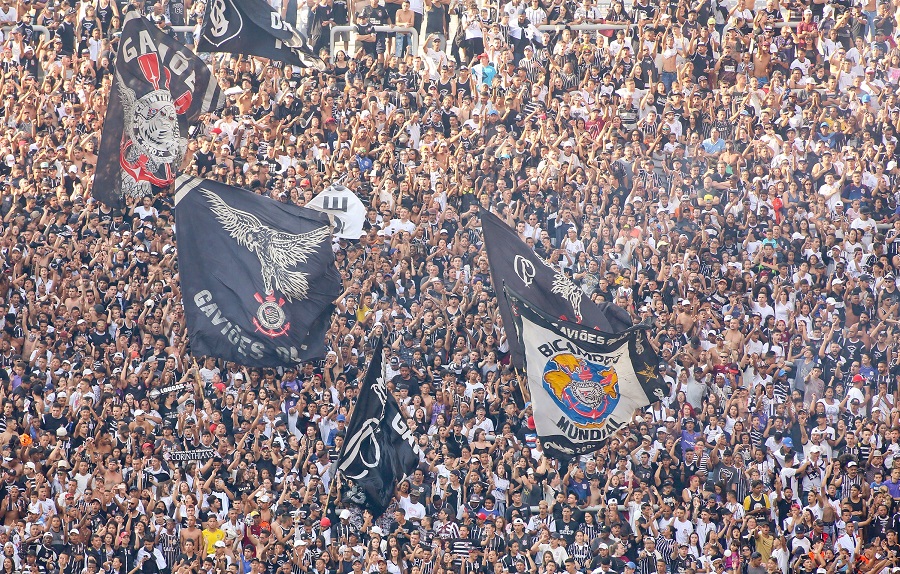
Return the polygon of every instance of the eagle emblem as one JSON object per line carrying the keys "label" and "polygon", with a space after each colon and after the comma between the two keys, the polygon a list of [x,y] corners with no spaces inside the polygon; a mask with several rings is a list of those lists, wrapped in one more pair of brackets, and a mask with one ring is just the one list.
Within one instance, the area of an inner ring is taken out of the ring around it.
{"label": "eagle emblem", "polygon": [[554,271],[555,273],[551,287],[551,292],[560,296],[568,301],[572,307],[576,318],[576,322],[580,323],[582,320],[581,303],[583,292],[570,278],[563,273]]}
{"label": "eagle emblem", "polygon": [[[290,301],[306,299],[309,288],[308,274],[301,271],[288,270],[308,261],[322,242],[329,238],[331,232],[329,226],[323,226],[310,232],[299,234],[291,234],[273,229],[265,225],[255,216],[247,212],[231,207],[217,195],[207,190],[199,190],[206,198],[214,215],[226,231],[242,246],[248,249],[259,259],[264,287],[267,299],[272,299],[276,289]],[[268,309],[267,314],[277,313],[274,309]]]}

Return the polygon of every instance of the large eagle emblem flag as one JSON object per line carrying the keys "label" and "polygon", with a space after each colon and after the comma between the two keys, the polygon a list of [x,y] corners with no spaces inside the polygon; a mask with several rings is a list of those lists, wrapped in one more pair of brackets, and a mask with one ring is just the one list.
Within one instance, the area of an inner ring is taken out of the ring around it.
{"label": "large eagle emblem flag", "polygon": [[324,355],[324,334],[330,322],[334,299],[340,294],[342,287],[331,246],[331,225],[327,215],[317,211],[282,203],[211,180],[180,176],[175,186],[177,240],[179,263],[191,348],[195,354],[215,356],[252,366],[286,366]]}

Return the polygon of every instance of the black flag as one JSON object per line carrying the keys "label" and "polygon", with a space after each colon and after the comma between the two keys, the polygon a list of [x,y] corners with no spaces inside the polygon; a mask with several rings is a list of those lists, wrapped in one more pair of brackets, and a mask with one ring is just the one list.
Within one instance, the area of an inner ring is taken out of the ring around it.
{"label": "black flag", "polygon": [[343,289],[331,246],[331,225],[326,213],[282,203],[211,180],[180,176],[175,185],[176,221],[178,261],[191,348],[194,355],[211,355],[250,366],[287,366],[324,355],[324,339],[333,309],[333,302]]}
{"label": "black flag", "polygon": [[567,458],[595,451],[601,447],[605,439],[630,422],[635,411],[663,398],[665,390],[658,373],[658,355],[647,340],[648,325],[639,324],[614,335],[546,315],[507,288],[506,297],[514,313],[515,327],[525,352],[527,377],[533,407],[535,427],[544,450],[553,456]]}
{"label": "black flag", "polygon": [[415,470],[420,462],[420,451],[413,434],[406,424],[406,420],[393,396],[385,385],[382,375],[382,339],[377,342],[347,428],[345,440],[337,461],[338,470],[361,490],[365,498],[364,506],[377,517],[384,513],[392,498],[395,484]]}
{"label": "black flag", "polygon": [[197,48],[197,52],[225,52],[263,57],[301,67],[311,67],[321,71],[325,69],[325,64],[312,50],[290,23],[286,22],[265,0],[212,0],[208,5],[202,26]]}
{"label": "black flag", "polygon": [[200,115],[222,107],[225,100],[208,67],[187,48],[134,12],[127,16],[120,40],[115,65],[115,73],[98,155],[96,175],[92,187],[92,197],[112,207],[123,207],[124,198],[137,198],[154,194],[154,189],[165,188],[174,182],[186,150],[189,124],[196,121]]}
{"label": "black flag", "polygon": [[633,325],[629,313],[617,305],[609,303],[595,304],[581,288],[562,272],[554,269],[517,236],[516,232],[496,216],[481,208],[480,214],[484,235],[484,240],[495,290],[514,365],[520,368],[524,366],[524,357],[521,343],[517,336],[509,303],[503,295],[504,285],[508,286],[539,308],[555,317],[579,323],[609,333],[621,332]]}

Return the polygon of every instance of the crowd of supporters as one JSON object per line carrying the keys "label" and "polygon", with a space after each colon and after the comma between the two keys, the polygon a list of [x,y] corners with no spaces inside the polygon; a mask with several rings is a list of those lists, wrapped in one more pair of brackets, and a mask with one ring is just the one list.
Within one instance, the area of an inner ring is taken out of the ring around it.
{"label": "crowd of supporters", "polygon": [[[0,229],[2,330],[0,334],[0,574],[896,574],[900,569],[900,406],[897,402],[900,272],[898,8],[892,0],[634,0],[514,0],[498,3],[464,0],[304,0],[276,5],[327,61],[327,70],[295,69],[257,58],[204,54],[229,97],[228,106],[192,130],[182,170],[300,206],[335,181],[355,190],[368,209],[363,238],[333,243],[344,285],[327,338],[327,358],[292,369],[255,369],[191,354],[181,299],[172,201],[165,189],[124,211],[111,210],[90,197],[123,16],[134,9],[188,45],[209,3],[177,0],[1,0]],[[483,244],[478,205],[498,213],[541,257],[573,278],[589,300],[615,302],[639,320],[649,318],[669,396],[640,413],[592,455],[564,461],[544,456],[520,373],[509,367],[509,326],[502,324]],[[424,453],[420,468],[396,487],[395,500],[383,517],[361,511],[334,468],[374,340],[383,335],[390,346],[385,375]]]}

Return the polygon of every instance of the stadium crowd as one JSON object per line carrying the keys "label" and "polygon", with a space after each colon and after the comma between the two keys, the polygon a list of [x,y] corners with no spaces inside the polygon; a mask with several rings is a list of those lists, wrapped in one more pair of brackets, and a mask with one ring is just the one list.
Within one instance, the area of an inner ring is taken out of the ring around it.
{"label": "stadium crowd", "polygon": [[[254,369],[190,354],[179,287],[172,201],[164,191],[120,213],[93,201],[91,190],[123,13],[134,8],[187,43],[193,36],[172,30],[172,23],[194,25],[208,7],[204,1],[0,0],[2,97],[0,138],[2,331],[0,338],[0,574],[772,574],[896,574],[900,569],[900,410],[898,395],[900,220],[897,201],[900,55],[897,45],[897,6],[889,0],[685,1],[510,0],[500,4],[431,0],[305,0],[298,9],[297,27],[327,59],[327,71],[299,70],[248,57],[208,56],[230,104],[192,132],[182,170],[301,205],[334,181],[352,188],[367,205],[366,233],[359,241],[334,244],[344,283],[322,361],[289,369]],[[499,213],[535,251],[568,274],[594,301],[611,301],[655,325],[651,335],[670,394],[635,418],[593,455],[562,461],[544,456],[497,309],[478,218],[479,204]],[[333,470],[374,336],[391,343],[386,375],[423,452],[422,466],[396,488],[395,502],[382,518],[362,512]],[[328,53],[331,26],[353,25],[353,33],[338,32],[334,57]],[[602,31],[573,30],[573,24],[616,24]],[[382,31],[381,26],[416,27],[420,35]]]}

